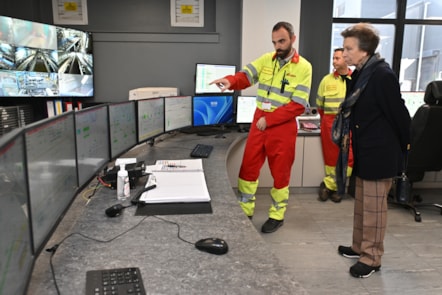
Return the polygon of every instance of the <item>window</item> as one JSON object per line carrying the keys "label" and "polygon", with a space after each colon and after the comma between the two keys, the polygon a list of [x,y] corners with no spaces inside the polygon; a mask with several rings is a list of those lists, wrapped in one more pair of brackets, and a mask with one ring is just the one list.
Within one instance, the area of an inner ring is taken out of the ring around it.
{"label": "window", "polygon": [[442,34],[442,26],[432,25],[405,25],[402,51],[402,55],[399,75],[401,84],[401,91],[424,91],[427,84],[434,80],[442,80],[442,63],[441,59],[442,41],[440,37]]}
{"label": "window", "polygon": [[396,18],[396,0],[381,0],[383,1],[375,0],[334,0],[333,15],[334,18]]}
{"label": "window", "polygon": [[[374,27],[378,30],[380,37],[380,42],[377,50],[384,59],[391,65],[393,61],[394,37],[395,33],[395,29],[394,25],[388,24],[374,24]],[[343,43],[343,38],[340,33],[346,28],[352,25],[352,23],[339,23],[337,24],[333,24],[332,50],[339,47],[342,47]],[[333,53],[330,55],[333,56]]]}
{"label": "window", "polygon": [[343,40],[340,34],[346,27],[359,22],[371,22],[379,32],[381,39],[377,50],[386,60],[398,74],[402,91],[423,91],[428,83],[434,80],[442,80],[442,62],[441,58],[442,46],[442,1],[438,0],[334,0],[333,11],[332,50],[342,46]]}

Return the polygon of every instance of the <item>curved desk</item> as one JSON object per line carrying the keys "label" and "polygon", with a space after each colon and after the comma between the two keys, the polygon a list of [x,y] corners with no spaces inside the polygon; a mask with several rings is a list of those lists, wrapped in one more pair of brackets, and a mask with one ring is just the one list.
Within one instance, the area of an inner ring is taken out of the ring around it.
{"label": "curved desk", "polygon": [[[177,225],[152,217],[135,216],[135,207],[127,208],[120,217],[110,218],[104,214],[105,209],[117,203],[116,192],[107,188],[102,188],[91,198],[88,206],[82,195],[78,195],[50,239],[45,248],[51,247],[65,239],[53,256],[55,275],[61,294],[85,294],[86,270],[134,266],[140,268],[147,294],[285,294],[306,294],[306,292],[283,267],[272,251],[242,211],[238,203],[227,174],[226,161],[229,150],[244,138],[244,134],[234,132],[225,134],[223,138],[207,137],[179,133],[158,139],[152,147],[146,144],[136,146],[123,157],[137,157],[137,161],[144,161],[148,165],[152,164],[158,159],[182,159],[189,158],[189,153],[196,143],[210,144],[214,146],[211,156],[203,161],[206,180],[211,198],[213,214],[164,215],[159,217],[179,224],[181,237],[188,241],[195,242],[201,238],[216,237],[226,240],[229,246],[229,252],[221,256],[214,255],[199,251],[192,245],[181,241],[177,236]],[[27,294],[56,294],[49,263],[50,253],[43,251],[36,260],[32,277]],[[88,236],[105,242],[99,242],[84,238],[77,233]],[[142,187],[142,182],[131,193]],[[125,231],[129,231],[120,237],[114,238]],[[91,183],[95,186],[95,180]]]}

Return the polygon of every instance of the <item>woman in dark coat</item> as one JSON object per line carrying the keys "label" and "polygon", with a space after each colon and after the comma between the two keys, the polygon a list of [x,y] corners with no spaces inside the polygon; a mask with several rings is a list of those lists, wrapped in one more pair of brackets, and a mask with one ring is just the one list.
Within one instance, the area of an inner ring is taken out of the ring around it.
{"label": "woman in dark coat", "polygon": [[341,34],[344,38],[344,58],[348,64],[357,67],[352,76],[352,82],[347,91],[347,100],[351,97],[357,100],[350,109],[350,114],[347,127],[350,132],[354,159],[353,175],[356,181],[353,233],[353,239],[351,247],[339,246],[338,251],[341,255],[350,258],[357,258],[358,262],[350,268],[350,274],[355,277],[361,278],[369,276],[381,268],[381,258],[384,252],[384,240],[387,218],[387,198],[394,177],[400,174],[403,168],[403,158],[409,146],[410,138],[410,116],[401,97],[400,86],[396,75],[389,66],[375,51],[379,43],[379,36],[374,28],[370,24],[360,23],[344,30]]}

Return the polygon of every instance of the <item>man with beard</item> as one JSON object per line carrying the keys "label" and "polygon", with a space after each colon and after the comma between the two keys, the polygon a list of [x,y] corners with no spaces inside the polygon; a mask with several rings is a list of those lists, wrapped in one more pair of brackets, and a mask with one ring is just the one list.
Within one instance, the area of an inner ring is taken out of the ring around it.
{"label": "man with beard", "polygon": [[301,57],[293,47],[296,37],[291,24],[286,22],[278,22],[272,29],[272,41],[275,51],[267,53],[248,64],[240,72],[213,81],[209,84],[215,84],[222,90],[241,90],[258,83],[257,98],[257,106],[246,144],[238,180],[239,202],[246,215],[251,219],[254,213],[255,205],[255,194],[257,190],[260,170],[266,158],[274,181],[273,186],[270,191],[272,202],[269,211],[269,217],[260,230],[264,233],[270,233],[275,231],[283,225],[286,208],[288,203],[291,168],[295,158],[295,146],[297,134],[297,126],[296,117],[302,114],[308,104],[312,75],[312,66],[305,58]]}

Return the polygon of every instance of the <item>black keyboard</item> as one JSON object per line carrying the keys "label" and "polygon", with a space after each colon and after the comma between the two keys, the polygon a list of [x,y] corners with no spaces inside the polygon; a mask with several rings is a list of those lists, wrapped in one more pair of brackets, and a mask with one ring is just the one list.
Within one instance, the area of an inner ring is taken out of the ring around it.
{"label": "black keyboard", "polygon": [[86,276],[86,295],[92,295],[115,294],[121,295],[125,294],[138,295],[144,295],[146,294],[139,268],[135,267],[129,268],[119,268],[104,270],[97,270],[87,271]]}
{"label": "black keyboard", "polygon": [[213,149],[213,147],[212,145],[200,144],[196,144],[196,145],[193,149],[190,154],[191,157],[202,158],[208,158]]}

